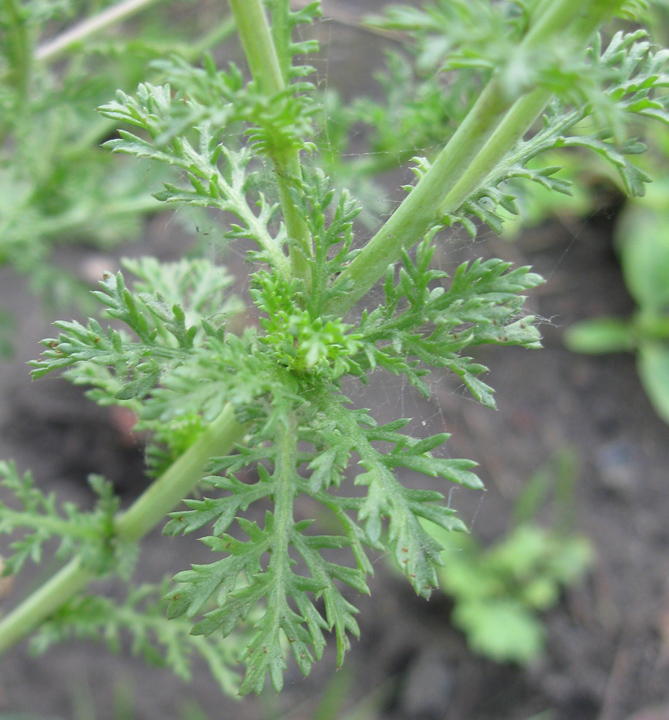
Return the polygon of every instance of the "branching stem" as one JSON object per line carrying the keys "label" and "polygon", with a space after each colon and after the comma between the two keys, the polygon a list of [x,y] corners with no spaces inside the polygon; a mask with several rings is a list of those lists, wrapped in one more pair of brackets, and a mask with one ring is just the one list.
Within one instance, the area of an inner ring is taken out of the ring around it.
{"label": "branching stem", "polygon": [[[196,442],[159,477],[128,510],[119,517],[116,523],[116,534],[120,540],[132,542],[140,539],[164,519],[166,514],[177,506],[182,499],[190,493],[200,480],[204,470],[211,457],[228,453],[243,438],[244,428],[235,420],[233,407],[228,404],[223,411],[203,432]],[[0,655],[29,633],[71,598],[83,590],[97,575],[83,566],[80,558],[75,558],[8,615],[0,621]]]}
{"label": "branching stem", "polygon": [[[399,259],[402,251],[416,244],[445,211],[454,210],[484,180],[500,160],[529,129],[550,99],[550,93],[538,88],[515,101],[506,91],[500,77],[496,74],[490,81],[460,127],[436,159],[432,166],[377,234],[373,237],[338,280],[338,284],[350,284],[350,293],[339,296],[327,310],[333,314],[343,314],[354,306],[384,274],[388,266]],[[622,0],[558,0],[542,10],[523,41],[524,50],[532,51],[559,34],[571,31],[571,38],[585,41],[604,19],[614,14],[622,4]]]}
{"label": "branching stem", "polygon": [[[548,91],[538,88],[516,101],[488,141],[443,201],[439,208],[439,214],[443,215],[456,211],[469,196],[474,192],[491,168],[496,167],[510,148],[514,146],[531,128],[550,100],[552,94]],[[572,33],[575,44],[585,43],[598,26],[612,13],[622,5],[622,1],[595,0],[587,18],[577,21]],[[541,13],[546,10],[542,6]]]}

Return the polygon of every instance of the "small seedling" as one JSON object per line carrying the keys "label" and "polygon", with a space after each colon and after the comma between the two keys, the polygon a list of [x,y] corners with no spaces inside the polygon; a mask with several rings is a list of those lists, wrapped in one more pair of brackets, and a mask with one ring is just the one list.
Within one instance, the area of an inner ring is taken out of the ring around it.
{"label": "small seedling", "polygon": [[[546,635],[539,613],[555,607],[563,590],[579,580],[595,558],[591,541],[572,532],[574,483],[577,467],[572,454],[563,450],[530,479],[515,503],[514,525],[508,534],[488,547],[482,547],[473,535],[448,535],[433,526],[427,527],[446,548],[443,552],[444,566],[438,571],[441,589],[453,599],[452,623],[463,631],[472,650],[497,662],[514,662],[521,665],[529,664],[541,656],[545,649]],[[552,493],[554,497],[555,515],[552,528],[541,527],[536,521],[536,515]]]}

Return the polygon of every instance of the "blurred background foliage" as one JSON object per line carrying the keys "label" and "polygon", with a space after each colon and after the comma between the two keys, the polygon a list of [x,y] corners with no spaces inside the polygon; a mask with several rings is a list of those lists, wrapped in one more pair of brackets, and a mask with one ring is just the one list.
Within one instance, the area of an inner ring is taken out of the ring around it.
{"label": "blurred background foliage", "polygon": [[[173,54],[193,61],[234,31],[229,17],[216,18],[210,3],[164,3],[161,12],[149,12],[156,0],[129,0],[117,4],[71,0],[7,0],[0,3],[0,264],[10,266],[26,278],[31,289],[55,309],[67,305],[89,307],[91,287],[85,279],[53,262],[53,251],[70,242],[105,249],[139,239],[143,218],[166,208],[149,194],[167,174],[164,168],[113,157],[101,144],[116,133],[116,124],[98,115],[95,108],[114,97],[117,88],[132,90],[146,77],[160,82],[160,72],[152,67],[152,61]],[[0,349],[8,353],[11,319],[0,307]]]}

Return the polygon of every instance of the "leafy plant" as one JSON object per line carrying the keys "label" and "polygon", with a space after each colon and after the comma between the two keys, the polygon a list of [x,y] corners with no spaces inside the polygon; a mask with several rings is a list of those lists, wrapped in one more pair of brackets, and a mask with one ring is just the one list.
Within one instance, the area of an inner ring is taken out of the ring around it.
{"label": "leafy plant", "polygon": [[[662,53],[655,53],[637,34],[617,36],[605,47],[595,31],[625,5],[611,0],[526,0],[522,2],[435,3],[420,10],[393,11],[386,22],[414,37],[419,47],[435,35],[449,38],[435,72],[474,72],[482,91],[472,91],[461,121],[438,155],[414,161],[417,180],[393,215],[367,242],[356,226],[359,204],[322,171],[315,141],[320,98],[309,81],[308,56],[318,49],[313,41],[294,41],[294,29],[318,17],[317,1],[294,13],[285,0],[230,0],[252,80],[235,66],[220,71],[210,58],[196,68],[177,58],[160,64],[169,84],[140,83],[135,96],[123,91],[100,109],[103,117],[126,126],[106,146],[114,152],[164,164],[180,174],[157,195],[161,202],[214,208],[229,220],[227,238],[252,240],[250,290],[258,321],[234,333],[238,303],[228,293],[229,279],[224,270],[198,258],[165,265],[149,258],[125,264],[125,272],[105,276],[96,294],[108,321],[62,322],[32,370],[36,378],[60,369],[99,403],[130,408],[151,437],[147,454],[155,483],[127,510],[117,514],[102,482],[100,508],[87,515],[35,494],[29,477],[3,465],[4,480],[23,506],[0,506],[4,531],[24,530],[7,562],[10,569],[47,534],[62,536],[67,565],[0,622],[0,652],[37,628],[46,639],[95,630],[108,637],[127,627],[146,653],[153,630],[177,672],[186,662],[186,646],[228,667],[218,648],[222,636],[247,667],[239,692],[260,692],[268,676],[278,692],[290,653],[305,676],[323,653],[327,634],[334,634],[339,665],[358,631],[353,593],[367,593],[372,553],[389,553],[418,594],[427,597],[437,586],[443,548],[421,524],[426,520],[449,532],[466,529],[438,491],[417,487],[418,478],[437,478],[480,490],[473,462],[444,456],[445,434],[419,438],[409,431],[406,417],[379,426],[371,411],[353,406],[346,389],[379,371],[404,376],[423,394],[430,393],[429,371],[451,370],[483,405],[495,407],[492,389],[481,378],[487,369],[469,355],[480,345],[540,346],[534,318],[523,313],[524,294],[542,281],[538,275],[496,259],[462,264],[451,277],[431,265],[436,243],[456,221],[475,234],[478,219],[496,227],[499,208],[516,208],[508,180],[519,177],[565,192],[553,166],[529,170],[527,162],[542,152],[564,144],[590,148],[615,165],[630,192],[641,194],[648,179],[628,158],[643,147],[625,134],[627,118],[648,114],[666,120]],[[110,572],[129,573],[130,548],[169,513],[166,535],[201,532],[215,559],[179,572],[166,593],[168,626],[143,608],[144,592],[120,606],[84,594],[89,583]],[[331,516],[339,530],[326,535],[299,508],[302,497]],[[190,629],[193,638],[172,643],[169,627]],[[571,131],[589,118],[590,135]],[[350,311],[363,297],[367,308],[360,315]],[[544,126],[523,141],[541,115]],[[368,293],[382,279],[382,297]],[[482,34],[472,33],[473,11]]]}

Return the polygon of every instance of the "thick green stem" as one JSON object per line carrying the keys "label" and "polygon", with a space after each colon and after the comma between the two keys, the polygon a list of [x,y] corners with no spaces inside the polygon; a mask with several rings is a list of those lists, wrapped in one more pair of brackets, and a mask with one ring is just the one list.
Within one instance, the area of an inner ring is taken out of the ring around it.
{"label": "thick green stem", "polygon": [[281,206],[288,236],[297,242],[300,249],[290,248],[290,256],[293,275],[304,279],[308,288],[310,285],[310,267],[307,259],[313,256],[311,237],[308,227],[303,217],[298,212],[291,196],[292,178],[301,178],[301,166],[296,153],[295,156],[284,161],[273,158]]}
{"label": "thick green stem", "polygon": [[[163,520],[166,514],[177,506],[193,489],[199,482],[208,463],[212,457],[227,453],[243,438],[244,428],[235,420],[233,407],[229,404],[223,411],[203,432],[195,443],[159,477],[127,511],[120,515],[116,523],[116,532],[119,539],[132,542],[137,541]],[[96,579],[97,575],[83,566],[79,558],[75,558],[0,622],[0,655],[28,634],[66,602],[85,588],[88,583]]]}
{"label": "thick green stem", "polygon": [[[278,54],[261,0],[229,0],[245,54],[252,76],[264,94],[271,97],[285,90],[287,80],[284,76]],[[299,214],[292,199],[290,190],[294,179],[300,180],[302,176],[298,150],[292,150],[281,155],[274,154],[271,158],[276,174],[280,200],[287,232],[290,238],[297,242],[301,251],[291,248],[290,252],[293,274],[302,277],[309,284],[309,266],[307,260],[313,254],[310,234],[304,218]]]}
{"label": "thick green stem", "polygon": [[51,615],[72,597],[82,591],[91,580],[95,579],[95,574],[81,567],[80,558],[76,558],[67,565],[31,595],[17,608],[0,622],[0,655],[38,627],[40,623]]}
{"label": "thick green stem", "polygon": [[242,440],[245,430],[235,419],[233,405],[227,405],[223,411],[202,433],[196,442],[168,468],[118,520],[116,524],[117,533],[121,539],[132,541],[138,540],[162,520],[199,482],[206,466],[212,457],[225,454],[231,450],[237,442]]}
{"label": "thick green stem", "polygon": [[[485,145],[443,201],[439,207],[439,215],[455,212],[477,188],[487,175],[502,159],[509,149],[515,146],[530,129],[541,114],[551,98],[551,92],[538,88],[517,101],[513,106]],[[575,24],[572,33],[572,38],[575,45],[585,43],[606,18],[622,6],[622,0],[595,0],[587,16],[579,19]]]}
{"label": "thick green stem", "polygon": [[414,245],[438,218],[439,205],[477,154],[503,116],[509,105],[497,81],[491,81],[451,140],[438,156],[429,171],[425,174],[396,211],[339,278],[337,284],[350,284],[349,291],[344,295],[339,295],[327,311],[336,314],[343,314],[368,292],[368,291],[385,272],[387,267],[399,259],[403,248],[408,248]]}
{"label": "thick green stem", "polygon": [[267,19],[261,0],[229,0],[245,55],[253,78],[258,84],[263,94],[271,97],[285,89],[285,83]]}
{"label": "thick green stem", "polygon": [[[516,101],[508,95],[499,76],[494,76],[488,84],[463,123],[433,164],[397,210],[340,277],[336,284],[350,284],[350,292],[339,296],[327,310],[335,314],[344,314],[383,276],[388,266],[400,259],[402,249],[411,247],[422,238],[427,230],[446,212],[455,210],[487,176],[502,158],[529,129],[550,98],[550,93],[541,89],[535,89]],[[534,51],[557,35],[571,29],[570,39],[584,42],[603,20],[614,14],[621,4],[621,0],[557,0],[553,4],[541,9],[522,43],[526,51]]]}
{"label": "thick green stem", "polygon": [[[27,14],[19,0],[3,0],[6,27],[4,33],[3,42],[5,46],[5,53],[9,66],[5,80],[15,93],[15,111],[20,118],[24,118],[27,112],[32,69],[32,34],[29,27]],[[3,142],[10,129],[5,118],[0,118],[0,146]],[[28,133],[29,125],[21,119],[18,125],[22,133]]]}
{"label": "thick green stem", "polygon": [[495,167],[511,148],[518,143],[539,117],[551,98],[551,92],[540,89],[536,89],[516,102],[506,115],[493,134],[471,163],[451,190],[439,205],[438,214],[443,215],[456,211],[462,204],[477,188],[491,170]]}

